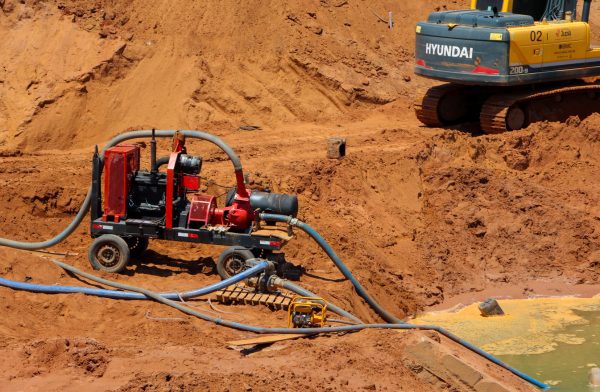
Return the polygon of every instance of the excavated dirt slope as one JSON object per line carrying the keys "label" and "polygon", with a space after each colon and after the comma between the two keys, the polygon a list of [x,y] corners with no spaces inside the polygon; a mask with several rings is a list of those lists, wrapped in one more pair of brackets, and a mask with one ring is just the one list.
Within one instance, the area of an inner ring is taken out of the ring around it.
{"label": "excavated dirt slope", "polygon": [[[414,23],[434,10],[465,7],[469,1],[384,1],[328,0],[295,2],[273,1],[146,1],[0,0],[0,236],[34,241],[56,234],[73,218],[87,191],[92,147],[125,130],[145,128],[206,129],[224,138],[240,155],[253,187],[300,195],[301,216],[327,238],[365,286],[387,307],[403,318],[432,306],[442,306],[467,295],[474,300],[491,293],[519,296],[600,291],[600,159],[600,113],[585,119],[571,118],[567,124],[541,123],[522,131],[492,136],[474,136],[460,130],[423,129],[413,115],[412,100],[417,90],[433,84],[412,74]],[[2,319],[0,326],[2,388],[64,390],[306,390],[436,390],[402,361],[407,335],[380,331],[277,344],[257,353],[225,350],[225,341],[249,336],[192,319],[153,303],[112,301],[78,295],[37,295],[0,288]],[[133,263],[124,275],[106,277],[159,290],[193,288],[215,281],[214,262],[221,248],[153,242],[142,263]],[[302,284],[370,321],[378,320],[313,243],[302,234],[285,248],[288,260],[307,269]],[[43,255],[0,248],[0,273],[9,279],[55,284],[83,284],[52,266]],[[231,168],[217,149],[192,141],[188,150],[204,157],[203,175],[220,184],[232,184]],[[254,324],[284,326],[285,314],[234,306],[220,308],[223,317]],[[72,253],[61,259],[89,271],[86,253],[90,241],[85,224],[53,251]],[[339,161],[325,160],[325,142],[330,135],[347,137],[348,157]],[[594,3],[594,39],[600,43],[600,3]],[[392,10],[396,27],[390,31],[384,21]],[[239,125],[258,125],[259,131],[238,130]],[[219,186],[206,184],[207,192],[222,194]],[[212,311],[204,301],[193,305]]]}

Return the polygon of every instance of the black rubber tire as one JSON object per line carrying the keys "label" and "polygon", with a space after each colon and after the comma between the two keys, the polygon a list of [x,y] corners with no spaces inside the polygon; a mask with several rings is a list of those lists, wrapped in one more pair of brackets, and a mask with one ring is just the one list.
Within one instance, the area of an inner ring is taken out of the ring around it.
{"label": "black rubber tire", "polygon": [[124,239],[125,240],[130,250],[131,257],[138,257],[142,255],[147,249],[149,245],[149,241],[148,238],[142,237],[129,237]]}
{"label": "black rubber tire", "polygon": [[239,246],[233,246],[224,250],[220,255],[217,262],[217,271],[222,279],[226,279],[247,269],[245,265],[245,261],[255,258],[255,257],[251,250],[247,248]]}
{"label": "black rubber tire", "polygon": [[94,269],[113,273],[121,272],[128,265],[130,258],[130,250],[126,241],[122,238],[118,236],[109,234],[96,238],[88,250],[88,257],[91,264]]}

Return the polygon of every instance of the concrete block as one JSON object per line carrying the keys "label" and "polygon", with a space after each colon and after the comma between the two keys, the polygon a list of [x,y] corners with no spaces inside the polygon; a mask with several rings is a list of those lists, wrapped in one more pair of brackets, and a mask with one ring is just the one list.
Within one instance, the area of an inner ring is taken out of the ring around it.
{"label": "concrete block", "polygon": [[343,158],[346,154],[346,139],[339,137],[330,137],[327,142],[327,157],[330,159],[339,159]]}
{"label": "concrete block", "polygon": [[439,348],[434,345],[434,343],[428,340],[424,340],[414,345],[411,345],[406,348],[406,354],[415,359],[419,361],[423,366],[436,368],[440,366],[436,358],[436,353],[439,352]]}
{"label": "concrete block", "polygon": [[445,355],[442,359],[442,363],[445,368],[452,374],[466,384],[473,387],[484,377],[481,373],[458,358],[452,355]]}
{"label": "concrete block", "polygon": [[483,380],[475,385],[475,390],[478,392],[511,392],[511,390],[504,386],[498,383],[493,381]]}

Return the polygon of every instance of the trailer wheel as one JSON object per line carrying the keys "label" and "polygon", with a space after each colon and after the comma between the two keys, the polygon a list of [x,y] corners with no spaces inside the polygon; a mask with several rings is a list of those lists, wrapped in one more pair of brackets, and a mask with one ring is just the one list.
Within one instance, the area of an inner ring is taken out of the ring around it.
{"label": "trailer wheel", "polygon": [[143,252],[147,250],[149,244],[149,240],[144,237],[128,237],[124,238],[129,248],[132,257],[137,257],[142,256]]}
{"label": "trailer wheel", "polygon": [[88,257],[91,264],[94,269],[113,273],[117,273],[123,270],[128,264],[130,257],[130,250],[126,241],[122,238],[118,236],[110,234],[103,235],[94,240],[88,251]]}
{"label": "trailer wheel", "polygon": [[217,271],[223,280],[240,273],[246,269],[246,261],[255,258],[254,254],[249,249],[239,246],[232,246],[223,251],[219,257],[217,263]]}

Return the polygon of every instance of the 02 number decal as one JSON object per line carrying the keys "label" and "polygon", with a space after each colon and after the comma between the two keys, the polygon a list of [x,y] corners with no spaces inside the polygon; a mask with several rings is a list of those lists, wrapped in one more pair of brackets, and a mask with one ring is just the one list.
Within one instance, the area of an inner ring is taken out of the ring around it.
{"label": "02 number decal", "polygon": [[530,40],[533,42],[541,42],[542,40],[542,31],[531,31],[530,34]]}

